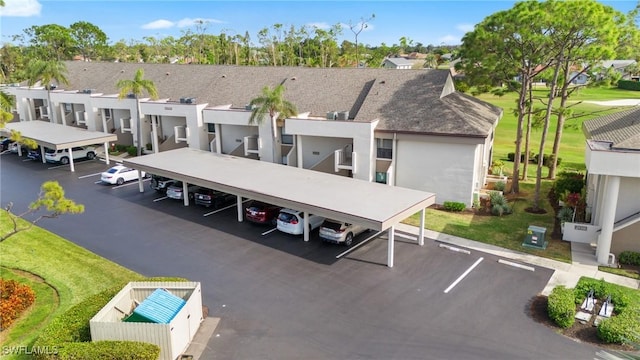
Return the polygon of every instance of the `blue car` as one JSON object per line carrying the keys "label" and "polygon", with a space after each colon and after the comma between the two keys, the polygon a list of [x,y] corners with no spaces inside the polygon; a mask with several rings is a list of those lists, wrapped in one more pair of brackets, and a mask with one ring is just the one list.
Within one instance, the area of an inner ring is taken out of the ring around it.
{"label": "blue car", "polygon": [[33,160],[37,161],[41,161],[42,159],[42,157],[40,147],[39,147],[35,149],[31,149],[28,151],[27,158]]}

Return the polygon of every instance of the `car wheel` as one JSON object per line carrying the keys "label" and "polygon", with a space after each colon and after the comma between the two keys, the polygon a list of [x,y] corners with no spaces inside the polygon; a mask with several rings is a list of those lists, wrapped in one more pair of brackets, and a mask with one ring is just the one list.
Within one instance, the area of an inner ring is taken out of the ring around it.
{"label": "car wheel", "polygon": [[351,246],[351,245],[353,241],[353,235],[350,231],[346,236],[344,243],[347,246]]}
{"label": "car wheel", "polygon": [[95,157],[95,153],[93,152],[88,152],[86,157],[90,160],[93,160]]}
{"label": "car wheel", "polygon": [[69,163],[69,158],[67,157],[63,157],[60,159],[60,163],[64,165],[70,164]]}
{"label": "car wheel", "polygon": [[122,178],[118,178],[116,182],[117,185],[122,185],[124,183],[124,179]]}

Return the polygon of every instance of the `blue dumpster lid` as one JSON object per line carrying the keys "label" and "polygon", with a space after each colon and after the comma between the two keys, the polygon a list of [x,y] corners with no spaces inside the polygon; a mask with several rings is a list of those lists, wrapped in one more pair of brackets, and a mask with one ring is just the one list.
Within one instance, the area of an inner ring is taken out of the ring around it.
{"label": "blue dumpster lid", "polygon": [[186,303],[186,301],[178,296],[174,295],[163,289],[157,289],[151,294],[134,309],[132,316],[135,319],[145,319],[139,321],[144,322],[161,323],[168,324]]}

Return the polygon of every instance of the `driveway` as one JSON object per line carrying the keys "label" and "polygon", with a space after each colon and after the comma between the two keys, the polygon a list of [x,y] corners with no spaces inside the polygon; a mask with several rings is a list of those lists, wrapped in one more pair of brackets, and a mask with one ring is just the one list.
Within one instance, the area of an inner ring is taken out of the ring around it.
{"label": "driveway", "polygon": [[396,236],[395,268],[385,267],[387,244],[384,236],[377,237],[340,259],[335,257],[346,248],[321,242],[314,233],[310,242],[275,231],[265,234],[270,228],[236,222],[235,207],[204,217],[209,209],[193,206],[186,208],[178,201],[161,200],[154,192],[139,193],[135,183],[120,188],[95,184],[106,165],[96,160],[77,164],[76,173],[35,162],[23,162],[15,154],[0,157],[1,204],[14,200],[16,209],[22,209],[36,197],[40,183],[53,178],[62,184],[68,196],[87,206],[84,214],[43,221],[42,226],[100,255],[147,276],[182,276],[202,283],[203,303],[209,307],[209,315],[222,319],[201,359],[582,359],[593,358],[597,348],[577,343],[533,321],[528,314],[529,301],[542,290],[552,274],[552,270],[536,267],[534,272],[498,263],[496,256],[474,251],[469,254],[451,251],[428,239],[424,247],[418,247],[408,234]]}

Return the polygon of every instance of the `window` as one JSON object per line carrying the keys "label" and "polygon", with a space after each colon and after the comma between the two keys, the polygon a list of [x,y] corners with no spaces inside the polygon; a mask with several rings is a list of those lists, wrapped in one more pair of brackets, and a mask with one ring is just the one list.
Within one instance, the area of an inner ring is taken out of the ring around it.
{"label": "window", "polygon": [[394,158],[393,157],[393,140],[391,139],[376,139],[377,147],[377,158],[390,159]]}
{"label": "window", "polygon": [[292,135],[282,133],[281,136],[281,140],[282,144],[291,145],[295,144],[294,143],[294,136]]}
{"label": "window", "polygon": [[207,132],[210,133],[215,133],[215,124],[211,123],[207,123]]}

